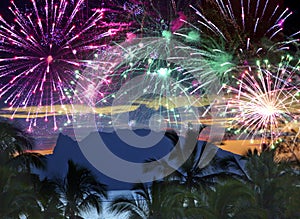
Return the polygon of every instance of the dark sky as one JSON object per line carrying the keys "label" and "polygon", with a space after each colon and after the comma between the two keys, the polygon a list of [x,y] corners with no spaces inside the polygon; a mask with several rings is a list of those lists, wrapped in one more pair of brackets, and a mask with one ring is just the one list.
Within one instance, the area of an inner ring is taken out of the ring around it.
{"label": "dark sky", "polygon": [[[289,35],[296,32],[300,30],[300,0],[285,0],[286,7],[289,7],[294,13],[289,19],[287,23],[285,24],[286,30],[287,35]],[[10,14],[8,8],[9,5],[11,0],[0,0],[0,14],[7,20],[9,20],[9,16]],[[19,7],[22,3],[26,2],[27,4],[31,4],[30,0],[14,0]],[[88,0],[94,4],[107,1],[111,1],[109,0]],[[3,105],[3,101],[1,99],[0,101],[0,108],[7,105]],[[43,0],[35,0],[38,1],[45,1]],[[50,134],[46,135],[50,137]],[[171,1],[169,0],[164,0],[167,1]],[[115,2],[118,0],[114,0]],[[253,0],[251,1],[255,1],[257,0]],[[126,0],[121,0],[124,1]]]}
{"label": "dark sky", "polygon": [[[285,3],[286,7],[290,8],[294,13],[288,20],[288,21],[285,26],[287,30],[286,31],[288,34],[291,33],[297,32],[300,28],[300,0],[285,0]],[[8,8],[11,0],[0,0],[0,14],[6,18],[7,20]],[[14,0],[17,5],[20,6],[20,4],[22,1],[24,5],[24,2],[31,4],[30,1],[31,0]],[[101,2],[105,2],[105,0],[98,0],[99,4]],[[93,0],[93,3],[97,2],[97,0]],[[40,1],[42,0],[38,0],[36,1]]]}
{"label": "dark sky", "polygon": [[288,19],[288,21],[285,26],[286,30],[286,33],[289,35],[296,32],[300,30],[300,0],[285,0],[285,4],[289,9],[293,11],[293,15]]}
{"label": "dark sky", "polygon": [[7,7],[10,5],[10,0],[1,0],[0,3],[0,12],[2,16],[5,12],[6,11],[8,11]]}

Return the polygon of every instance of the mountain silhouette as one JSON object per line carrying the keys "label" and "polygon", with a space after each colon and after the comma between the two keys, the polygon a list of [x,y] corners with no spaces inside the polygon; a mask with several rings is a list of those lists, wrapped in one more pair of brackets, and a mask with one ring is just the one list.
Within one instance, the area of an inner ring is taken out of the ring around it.
{"label": "mountain silhouette", "polygon": [[[68,136],[63,134],[59,134],[56,144],[52,154],[46,155],[47,159],[47,166],[46,170],[34,170],[33,172],[39,175],[41,179],[46,178],[50,179],[57,178],[62,178],[66,175],[68,160],[72,160],[76,163],[90,169],[101,183],[106,184],[109,190],[128,190],[132,188],[132,183],[122,182],[109,177],[101,172],[90,163],[83,154],[77,141]],[[105,144],[113,154],[125,160],[137,163],[142,163],[151,159],[159,159],[169,153],[173,148],[174,144],[174,140],[166,135],[161,135],[163,136],[157,144],[148,148],[139,148],[131,146],[123,142],[115,131],[111,132],[94,132],[89,134],[82,142],[88,141],[97,143],[94,139],[100,136]],[[237,161],[242,167],[243,165],[240,160],[241,157],[230,152],[220,149],[215,146],[212,146],[216,152],[215,157],[220,158],[231,157],[237,160]],[[150,131],[145,129],[134,130],[135,134],[142,136],[147,136]],[[132,130],[118,130],[125,135],[130,136],[130,131],[132,134]],[[202,141],[198,141],[197,146],[202,148],[206,144]],[[209,171],[214,172],[219,171],[212,167]],[[100,160],[102,155],[97,155]],[[114,163],[110,164],[114,166]]]}

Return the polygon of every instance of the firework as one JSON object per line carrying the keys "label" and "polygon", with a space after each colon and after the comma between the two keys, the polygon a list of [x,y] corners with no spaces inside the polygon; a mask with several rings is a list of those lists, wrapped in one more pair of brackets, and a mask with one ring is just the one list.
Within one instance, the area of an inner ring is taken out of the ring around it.
{"label": "firework", "polygon": [[298,110],[297,108],[299,100],[299,87],[295,86],[293,82],[294,76],[299,74],[299,68],[293,68],[289,66],[290,60],[289,56],[283,59],[277,66],[272,65],[266,60],[261,63],[257,60],[257,65],[251,68],[244,70],[236,81],[237,82],[236,86],[223,85],[229,95],[228,108],[228,112],[233,118],[230,129],[234,129],[236,134],[242,137],[253,140],[257,138],[261,138],[262,143],[269,145],[273,145],[274,141],[280,136],[284,126],[288,123],[297,120]]}
{"label": "firework", "polygon": [[[99,60],[104,63],[109,63],[105,69],[107,77],[107,83],[103,87],[104,80],[100,81],[94,90],[98,90],[93,99],[96,107],[111,107],[109,114],[115,122],[114,127],[146,127],[149,123],[152,128],[161,130],[165,128],[170,127],[179,130],[183,127],[188,126],[188,123],[198,126],[202,122],[198,119],[208,119],[210,115],[208,107],[211,103],[207,94],[203,94],[200,89],[198,92],[192,92],[198,84],[198,80],[197,76],[202,74],[195,72],[189,72],[185,67],[190,57],[189,50],[181,43],[173,39],[173,34],[169,31],[163,31],[161,37],[156,37],[134,38],[113,47],[98,56]],[[95,78],[97,78],[97,74],[104,75],[99,71],[95,71]],[[211,92],[212,95],[216,93]]]}
{"label": "firework", "polygon": [[41,1],[31,0],[31,7],[24,10],[11,1],[12,6],[8,8],[14,17],[14,21],[10,22],[1,17],[0,35],[1,39],[0,49],[2,58],[0,60],[0,78],[3,83],[0,90],[0,95],[13,111],[11,118],[13,119],[17,111],[28,112],[27,121],[30,121],[29,129],[36,124],[37,118],[43,114],[44,120],[48,121],[49,117],[53,117],[54,129],[57,129],[57,125],[55,115],[61,113],[66,115],[69,123],[72,115],[72,107],[65,107],[69,104],[72,106],[72,102],[76,99],[81,98],[77,91],[74,89],[76,84],[79,79],[92,82],[87,75],[82,75],[82,71],[88,68],[93,69],[99,67],[99,63],[95,63],[93,55],[95,51],[103,49],[110,40],[110,36],[114,35],[123,28],[127,24],[117,23],[108,23],[104,21],[104,15],[108,9],[96,9],[89,15],[85,12],[84,7],[85,1],[81,0],[69,2],[65,0],[60,1],[54,0],[45,0]]}
{"label": "firework", "polygon": [[[250,1],[252,0],[242,0],[238,3],[233,4],[232,1],[212,0],[214,1],[207,0],[208,6],[216,8],[210,12],[202,9],[203,13],[202,13],[194,7],[193,8],[199,16],[199,22],[202,26],[201,31],[220,37],[226,42],[228,46],[233,46],[237,51],[236,55],[240,56],[242,60],[246,60],[254,56],[258,56],[265,52],[272,50],[289,50],[288,45],[298,39],[290,39],[298,34],[298,32],[288,37],[291,41],[284,41],[283,32],[284,23],[290,15],[292,15],[288,8],[283,8],[281,3],[276,1],[276,4],[270,0]],[[216,24],[212,21],[215,16],[220,16],[224,19],[217,19]]]}
{"label": "firework", "polygon": [[[154,0],[147,1],[137,0],[127,0],[122,6],[122,10],[126,11],[128,15],[128,19],[133,21],[134,25],[131,26],[134,33],[144,37],[159,37],[163,31],[167,31],[174,32],[184,26],[184,20],[189,19],[192,11],[189,5],[193,0],[180,1],[170,0],[172,1]],[[118,4],[120,4],[117,0]]]}
{"label": "firework", "polygon": [[[183,100],[180,107],[187,107],[192,105],[193,97],[189,97],[189,87],[192,81],[191,75],[186,75],[180,65],[176,65],[176,61],[172,61],[171,57],[176,55],[176,43],[170,38],[172,33],[165,31],[162,38],[150,38],[135,39],[116,46],[115,55],[113,62],[117,64],[112,68],[111,83],[112,85],[110,91],[105,91],[108,95],[100,99],[101,104],[107,102],[114,103],[118,105],[122,105],[128,108],[135,106],[136,112],[132,112],[131,118],[132,122],[128,125],[140,125],[149,122],[150,117],[155,113],[159,114],[161,118],[157,118],[162,125],[165,122],[169,124],[173,123],[175,126],[180,125],[179,113],[175,110],[178,106],[175,102],[176,97],[183,96]],[[138,83],[132,84],[130,80],[138,80]],[[122,110],[127,112],[132,110],[126,109]],[[109,59],[113,57],[110,54]],[[130,86],[125,84],[130,83]],[[124,90],[124,92],[119,91]]]}
{"label": "firework", "polygon": [[215,73],[208,73],[207,76],[213,74],[218,77],[222,83],[230,83],[231,76],[239,74],[240,70],[238,68],[250,65],[254,65],[257,58],[268,59],[273,62],[279,62],[282,55],[289,50],[290,45],[297,44],[299,40],[295,38],[299,33],[298,32],[290,36],[284,36],[283,29],[284,23],[292,13],[288,8],[283,8],[281,3],[275,2],[271,0],[261,0],[257,1],[245,0],[240,0],[239,2],[216,0],[208,0],[203,2],[201,7],[191,6],[198,18],[197,23],[186,21],[190,28],[182,29],[174,33],[181,37],[191,45],[195,49],[194,54],[199,54],[208,61],[205,63],[215,70]]}
{"label": "firework", "polygon": [[181,65],[187,70],[187,74],[197,75],[198,80],[197,84],[193,84],[191,94],[198,93],[208,93],[212,90],[216,90],[220,91],[222,88],[222,84],[226,84],[231,82],[233,73],[239,69],[239,66],[235,64],[234,59],[234,54],[229,53],[221,49],[210,49],[210,51],[203,49],[199,49],[192,46],[185,46],[181,48],[187,51],[189,55],[185,57],[176,57],[179,59],[184,60]]}

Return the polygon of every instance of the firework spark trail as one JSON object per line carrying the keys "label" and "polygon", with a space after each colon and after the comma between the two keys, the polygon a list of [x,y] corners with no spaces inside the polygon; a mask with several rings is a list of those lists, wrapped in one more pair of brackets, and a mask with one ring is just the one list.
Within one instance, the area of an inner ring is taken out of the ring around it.
{"label": "firework spark trail", "polygon": [[224,85],[224,87],[231,96],[228,102],[228,113],[234,115],[231,128],[237,128],[236,134],[240,134],[240,138],[243,133],[247,133],[246,138],[251,138],[252,140],[258,137],[262,137],[262,143],[268,143],[270,147],[274,142],[280,136],[282,128],[289,122],[296,120],[297,109],[294,109],[296,103],[299,103],[299,96],[300,92],[299,87],[293,85],[292,78],[295,74],[300,74],[283,62],[278,65],[278,67],[270,65],[266,59],[263,64],[257,61],[257,66],[252,67],[250,70],[245,70],[237,80],[237,86],[232,86]]}
{"label": "firework spark trail", "polygon": [[223,50],[219,49],[212,49],[208,52],[207,50],[197,49],[191,47],[187,48],[190,52],[189,60],[182,65],[188,70],[188,73],[196,72],[201,73],[197,76],[200,80],[198,86],[195,86],[191,93],[192,94],[200,90],[203,90],[200,92],[205,92],[212,89],[211,86],[215,86],[216,80],[220,85],[219,89],[221,89],[221,85],[230,81],[231,74],[230,73],[238,68],[233,61],[233,54],[227,53]]}
{"label": "firework spark trail", "polygon": [[56,119],[55,117],[60,109],[64,112],[69,123],[72,116],[72,111],[66,109],[65,104],[71,104],[74,98],[82,98],[74,88],[77,80],[82,79],[92,82],[87,75],[82,75],[81,71],[87,68],[93,69],[98,68],[100,63],[96,63],[92,54],[106,46],[110,36],[114,35],[127,25],[124,23],[109,23],[101,22],[107,9],[96,9],[91,16],[86,19],[82,18],[82,12],[85,1],[79,0],[72,5],[65,0],[60,1],[52,0],[47,0],[41,1],[31,0],[32,8],[30,13],[26,13],[21,9],[11,0],[12,6],[8,8],[14,17],[14,23],[11,24],[0,16],[0,36],[2,39],[0,46],[0,50],[3,58],[0,59],[0,77],[4,83],[3,84],[0,91],[0,96],[5,98],[4,102],[10,105],[13,110],[11,119],[20,108],[25,108],[29,109],[27,120],[30,121],[29,130],[32,130],[32,125],[36,125],[36,121],[39,110],[33,107],[35,111],[31,112],[31,106],[39,106],[45,113],[44,121],[48,121],[49,116],[54,116],[54,129],[57,129]]}
{"label": "firework spark trail", "polygon": [[[284,23],[292,13],[287,9],[282,8],[281,5],[273,5],[271,0],[261,1],[241,0],[235,4],[231,1],[214,0],[205,2],[200,11],[192,5],[190,6],[199,18],[197,24],[189,21],[183,21],[191,28],[176,31],[174,34],[189,43],[190,46],[185,47],[190,51],[190,59],[187,63],[186,68],[192,72],[197,70],[202,73],[200,77],[207,83],[200,84],[194,91],[209,89],[210,84],[216,79],[225,84],[231,84],[234,77],[238,77],[240,70],[248,66],[255,65],[256,58],[270,58],[276,61],[280,61],[280,57],[285,51],[289,50],[290,45],[299,43],[299,39],[295,38],[289,38],[285,40],[281,37]],[[199,70],[208,67],[207,71]],[[211,7],[211,10],[206,10],[206,7]],[[213,16],[222,16],[222,19]],[[297,33],[290,36],[295,37]]]}
{"label": "firework spark trail", "polygon": [[[218,7],[225,20],[231,20],[235,25],[240,26],[241,22],[244,32],[246,28],[252,28],[252,30],[248,33],[255,36],[259,24],[263,25],[267,25],[267,28],[263,29],[265,30],[264,34],[268,34],[270,39],[271,39],[277,35],[283,30],[283,25],[286,20],[293,13],[288,11],[290,10],[287,8],[282,12],[276,11],[280,8],[279,5],[276,5],[271,16],[269,17],[268,21],[275,20],[274,24],[266,23],[262,23],[264,17],[267,9],[272,10],[272,6],[269,2],[269,0],[266,1],[264,5],[260,4],[260,0],[256,3],[254,15],[252,14],[251,1],[248,1],[247,8],[246,10],[244,0],[240,0],[240,7],[239,11],[235,10],[232,5],[231,1],[227,1],[225,6],[223,0],[214,0]],[[189,6],[194,9],[196,13],[203,21],[198,22],[202,24],[208,28],[217,35],[220,35],[226,41],[230,40],[225,35],[222,30],[222,27],[219,27],[211,21],[212,18],[207,17],[196,8],[192,6]],[[260,7],[263,7],[262,13],[259,16]],[[245,19],[247,17],[252,18],[255,20],[249,19]],[[244,12],[247,11],[247,13]],[[246,30],[249,31],[249,29]]]}
{"label": "firework spark trail", "polygon": [[[176,108],[184,109],[187,115],[192,114],[193,108],[197,107],[204,108],[209,104],[207,100],[204,100],[206,95],[196,91],[192,92],[198,83],[195,75],[201,75],[188,69],[190,54],[192,50],[185,48],[184,44],[178,42],[172,38],[173,36],[170,31],[164,31],[161,37],[149,37],[132,39],[121,44],[117,44],[112,51],[107,50],[108,54],[105,53],[98,58],[103,61],[112,64],[105,69],[112,74],[108,74],[109,82],[106,87],[101,85],[102,81],[98,87],[102,96],[98,98],[96,106],[108,105],[114,102],[117,93],[122,87],[135,78],[144,78],[141,82],[128,89],[122,93],[118,93],[117,100],[128,99],[132,102],[127,103],[124,107],[123,111],[128,112],[134,105],[134,109],[141,107],[142,113],[136,112],[136,122],[140,122],[140,125],[147,123],[147,118],[150,118],[152,113],[158,113],[160,118],[164,118],[162,122],[166,122],[171,127],[176,129],[182,125],[181,119]],[[144,84],[144,88],[140,91],[138,99],[132,98],[138,94],[132,92],[138,87],[143,87]],[[207,102],[202,105],[202,100]],[[203,117],[207,116],[206,113]],[[94,73],[99,74],[99,72]]]}
{"label": "firework spark trail", "polygon": [[[189,5],[199,17],[198,23],[199,25],[185,21],[185,23],[189,25],[201,34],[206,34],[210,37],[206,36],[202,39],[209,38],[215,39],[220,38],[225,42],[227,52],[231,52],[229,50],[234,48],[237,57],[243,57],[240,62],[247,61],[270,51],[288,50],[291,44],[299,42],[299,39],[295,39],[299,32],[292,34],[286,41],[282,37],[284,23],[288,17],[292,15],[288,8],[284,9],[279,5],[274,5],[268,0],[264,2],[260,1],[252,2],[249,0],[246,4],[245,0],[240,0],[240,3],[233,4],[230,0],[226,1],[218,0],[208,1],[214,9],[208,11],[202,8],[201,11],[192,5]],[[218,17],[219,13],[223,18],[224,22],[220,24],[220,20],[213,14],[214,10]],[[264,38],[268,38],[270,45],[259,42]],[[174,34],[181,35],[180,31]],[[215,46],[209,44],[206,46]],[[201,43],[205,45],[205,41]]]}
{"label": "firework spark trail", "polygon": [[[186,57],[172,55],[173,60],[181,60],[182,67],[186,71],[179,73],[188,77],[176,78],[178,84],[186,82],[189,86],[185,94],[194,95],[198,93],[203,94],[216,79],[230,87],[232,91],[240,95],[238,100],[232,99],[231,103],[244,103],[244,107],[248,106],[242,114],[242,106],[235,108],[244,116],[238,117],[247,121],[239,130],[245,129],[251,136],[262,135],[261,130],[265,136],[269,133],[276,135],[279,128],[279,120],[287,121],[287,117],[292,118],[293,116],[289,110],[292,104],[298,99],[294,97],[298,89],[289,82],[292,78],[289,65],[282,66],[273,72],[273,70],[254,67],[255,71],[250,69],[256,58],[261,56],[263,52],[274,50],[279,51],[289,49],[289,44],[298,42],[298,39],[291,39],[287,41],[283,41],[280,36],[282,32],[284,23],[291,14],[287,9],[283,9],[278,5],[272,5],[270,0],[262,1],[250,1],[240,0],[240,11],[229,1],[216,0],[220,13],[229,23],[234,29],[233,35],[226,25],[219,26],[213,22],[214,17],[209,17],[200,11],[196,7],[192,6],[199,18],[200,27],[188,21],[184,21],[185,24],[189,24],[193,30],[187,33],[180,29],[174,32],[169,33],[169,38],[175,38],[175,36],[184,37],[184,40],[190,44],[184,45],[179,49],[185,50]],[[217,38],[223,38],[222,42],[221,40],[201,34],[206,31],[202,28],[205,27],[215,34]],[[193,84],[191,78],[187,75],[194,74],[198,74],[195,72],[199,72],[200,83]],[[242,69],[249,69],[244,79],[238,79]],[[249,104],[250,98],[257,98],[261,105]],[[141,51],[151,54],[143,48],[136,52],[133,47],[132,54],[139,56]],[[251,74],[257,74],[256,70],[268,78],[264,79],[256,75],[251,81]],[[260,39],[268,37],[270,44],[261,45]],[[131,70],[122,72],[125,78],[130,78]],[[230,84],[238,80],[241,86],[237,88]],[[155,44],[147,48],[152,48],[151,52],[155,51]],[[259,86],[252,88],[253,92],[251,92],[251,88],[255,83]],[[133,64],[129,69],[133,69],[137,66]],[[209,44],[205,44],[205,40],[209,40]],[[285,91],[280,86],[287,87]],[[286,71],[279,71],[278,69],[285,69]],[[256,110],[261,109],[262,114]],[[233,108],[229,103],[229,109]],[[223,89],[221,85],[219,89]]]}
{"label": "firework spark trail", "polygon": [[[178,124],[176,112],[173,108],[174,103],[167,98],[177,93],[180,93],[188,98],[188,92],[184,90],[185,86],[180,86],[177,80],[175,80],[176,76],[180,70],[180,67],[172,66],[171,62],[167,61],[170,55],[170,48],[174,48],[169,43],[168,38],[143,38],[143,43],[134,43],[139,40],[137,39],[127,44],[118,45],[118,53],[115,60],[116,64],[113,68],[114,75],[111,75],[114,86],[112,87],[115,91],[128,81],[135,77],[140,76],[145,77],[143,82],[145,85],[145,97],[141,96],[139,100],[131,100],[137,102],[131,104],[137,104],[140,100],[140,104],[144,104],[153,109],[159,110],[159,114],[166,114],[164,117],[167,122],[174,122],[177,126]],[[110,101],[109,99],[114,97],[114,91],[110,91],[106,97],[99,100],[102,102]],[[130,95],[131,91],[135,89],[134,87],[121,95]],[[142,122],[148,115],[143,115],[144,118],[136,118]],[[155,87],[147,87],[147,83],[155,84]],[[176,81],[175,84],[171,82],[171,78],[173,82]],[[165,106],[165,110],[161,109]],[[136,86],[141,86],[140,84]]]}

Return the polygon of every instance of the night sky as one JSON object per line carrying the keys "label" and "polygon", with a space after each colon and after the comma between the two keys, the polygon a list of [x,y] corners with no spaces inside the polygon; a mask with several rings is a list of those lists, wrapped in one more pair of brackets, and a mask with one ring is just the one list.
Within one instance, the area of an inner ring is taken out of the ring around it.
{"label": "night sky", "polygon": [[[299,30],[300,24],[300,1],[298,0],[285,0],[285,4],[290,10],[294,12],[294,14],[293,15],[289,17],[288,21],[286,24],[286,28],[288,33],[293,33]],[[11,13],[7,13],[8,11],[7,7],[10,5],[10,0],[1,0],[0,3],[0,14],[5,16],[5,18],[9,18],[5,15]],[[15,3],[22,2],[26,2],[26,0],[15,0]],[[92,0],[93,4],[96,4],[96,2],[103,2],[99,0]],[[105,2],[105,1],[106,0],[102,1]],[[31,2],[29,1],[28,1],[29,3]],[[21,5],[19,4],[18,4],[19,6]]]}
{"label": "night sky", "polygon": [[[292,34],[300,30],[300,1],[298,0],[286,0],[285,3],[286,7],[288,7],[292,12],[293,10],[293,15],[289,17],[287,22],[286,22],[284,27],[285,29],[285,33],[288,35]],[[11,13],[9,12],[8,7],[10,4],[10,0],[1,0],[0,3],[0,13],[5,19],[9,21]],[[47,136],[46,141],[45,139],[42,141],[47,142],[47,140],[53,144],[53,135],[54,134],[49,131],[49,133],[43,133],[44,136]],[[15,0],[16,4],[19,6],[21,5],[20,2],[28,2],[28,4],[31,4],[29,0]],[[6,107],[6,105],[0,99],[0,108]],[[102,1],[93,0],[93,3],[95,6],[96,2],[100,2]],[[43,147],[48,148],[46,147],[49,147],[44,145]],[[40,133],[35,133],[38,134]]]}
{"label": "night sky", "polygon": [[299,31],[300,27],[300,1],[298,0],[287,0],[285,1],[286,7],[288,7],[292,12],[293,10],[293,15],[289,18],[285,26],[287,35],[294,33],[298,31]]}

